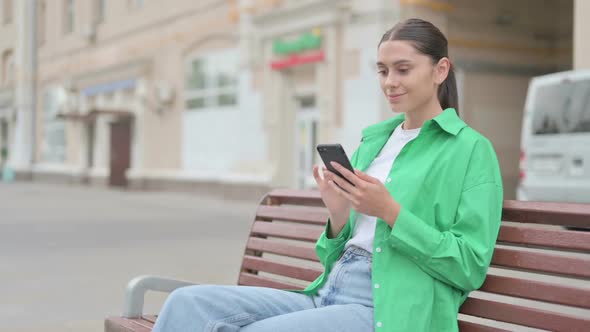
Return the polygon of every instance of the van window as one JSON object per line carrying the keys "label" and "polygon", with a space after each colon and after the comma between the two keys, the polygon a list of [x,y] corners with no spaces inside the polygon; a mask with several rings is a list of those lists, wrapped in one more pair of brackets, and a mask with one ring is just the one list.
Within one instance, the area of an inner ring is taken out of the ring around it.
{"label": "van window", "polygon": [[572,133],[590,133],[590,79],[585,80],[562,82],[556,85],[543,85],[538,88],[533,106],[533,134],[538,135],[563,134]]}

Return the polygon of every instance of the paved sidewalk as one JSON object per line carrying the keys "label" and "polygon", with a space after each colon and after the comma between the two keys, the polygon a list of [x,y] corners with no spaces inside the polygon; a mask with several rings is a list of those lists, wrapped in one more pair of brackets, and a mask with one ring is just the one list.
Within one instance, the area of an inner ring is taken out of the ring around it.
{"label": "paved sidewalk", "polygon": [[[205,283],[234,284],[236,280],[245,242],[257,203],[257,197],[251,202],[224,201],[185,193],[148,193],[32,183],[0,183],[0,332],[65,331],[103,331],[103,317],[121,313],[125,286],[132,277],[143,274],[154,274]],[[156,313],[165,296],[153,293],[148,295],[146,303],[147,311]]]}

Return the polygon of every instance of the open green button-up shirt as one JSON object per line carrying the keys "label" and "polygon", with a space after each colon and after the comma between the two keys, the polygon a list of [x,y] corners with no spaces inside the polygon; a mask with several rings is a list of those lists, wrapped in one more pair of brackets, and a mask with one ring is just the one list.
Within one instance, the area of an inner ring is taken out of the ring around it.
{"label": "open green button-up shirt", "polygon": [[[458,331],[457,314],[468,293],[482,286],[490,263],[501,220],[503,192],[499,166],[493,147],[487,139],[464,123],[457,115],[455,109],[449,108],[434,118],[425,122],[418,136],[404,147],[393,164],[386,187],[402,208],[393,228],[378,218],[374,235],[372,282],[380,286],[373,289],[375,331]],[[350,160],[353,167],[365,171],[385,144],[396,127],[405,120],[402,114],[362,130],[363,141]],[[325,282],[333,265],[339,258],[347,241],[351,238],[356,216],[353,210],[347,224],[336,238],[329,239],[326,235],[330,222],[317,242],[316,250],[325,272],[302,292],[314,295]]]}

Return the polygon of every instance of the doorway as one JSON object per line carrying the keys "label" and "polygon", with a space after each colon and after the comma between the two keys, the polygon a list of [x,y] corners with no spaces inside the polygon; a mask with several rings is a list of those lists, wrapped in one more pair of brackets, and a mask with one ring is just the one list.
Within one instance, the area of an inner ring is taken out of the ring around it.
{"label": "doorway", "polygon": [[130,168],[131,154],[131,119],[126,119],[110,123],[110,167],[109,186],[126,187],[127,183],[126,171]]}
{"label": "doorway", "polygon": [[316,99],[314,95],[297,97],[297,108],[295,120],[295,143],[296,177],[296,187],[302,189],[312,188],[316,186],[312,170],[318,159],[316,149],[318,137],[318,131],[319,113],[316,104]]}

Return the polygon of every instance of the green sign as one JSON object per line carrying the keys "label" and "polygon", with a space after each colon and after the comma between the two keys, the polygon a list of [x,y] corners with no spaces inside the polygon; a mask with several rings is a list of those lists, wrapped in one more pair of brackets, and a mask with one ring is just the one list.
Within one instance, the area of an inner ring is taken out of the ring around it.
{"label": "green sign", "polygon": [[295,53],[300,53],[308,50],[317,49],[321,47],[321,35],[319,29],[314,29],[314,31],[305,33],[298,37],[297,39],[288,41],[280,40],[273,40],[273,54],[284,55]]}

